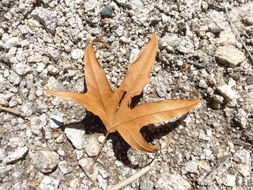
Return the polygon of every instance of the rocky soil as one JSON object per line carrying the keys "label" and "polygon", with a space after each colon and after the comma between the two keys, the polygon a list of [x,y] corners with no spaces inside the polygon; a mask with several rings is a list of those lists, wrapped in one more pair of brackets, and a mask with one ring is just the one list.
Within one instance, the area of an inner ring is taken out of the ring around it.
{"label": "rocky soil", "polygon": [[[253,2],[245,0],[190,0],[168,1],[116,0],[109,1],[87,0],[0,0],[0,164],[0,189],[45,189],[106,189],[130,177],[154,159],[155,163],[147,173],[122,189],[127,190],[173,190],[208,189],[212,190],[225,189],[250,190],[253,186],[252,150],[253,144],[253,59]],[[44,94],[43,89],[67,90],[78,92],[85,92],[85,86],[82,61],[87,41],[98,38],[108,43],[113,48],[107,49],[100,44],[96,44],[97,56],[101,63],[113,88],[119,87],[130,63],[134,61],[148,40],[147,32],[155,33],[159,39],[159,49],[151,77],[151,82],[144,90],[141,101],[145,102],[171,98],[191,98],[190,90],[199,92],[202,104],[199,108],[182,118],[153,126],[144,127],[143,134],[150,142],[163,149],[155,154],[144,154],[130,148],[118,134],[112,134],[106,144],[92,174],[88,170],[93,158],[97,153],[104,138],[105,128],[99,119],[79,105]],[[20,112],[16,114],[10,113],[6,108]]]}

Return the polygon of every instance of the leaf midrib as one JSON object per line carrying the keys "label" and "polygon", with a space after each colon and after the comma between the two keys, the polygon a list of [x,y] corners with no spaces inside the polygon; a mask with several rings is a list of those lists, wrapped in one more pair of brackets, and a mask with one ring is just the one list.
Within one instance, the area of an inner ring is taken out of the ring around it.
{"label": "leaf midrib", "polygon": [[[192,105],[180,107],[181,108],[167,110],[155,112],[148,114],[133,118],[124,122],[119,123],[113,126],[111,129],[114,129],[118,127],[123,124],[129,123],[142,117],[148,116],[161,113],[166,112],[173,110],[176,110],[174,111],[184,108],[188,108],[198,104],[200,102],[197,102],[193,104]],[[169,118],[168,120],[170,120]]]}

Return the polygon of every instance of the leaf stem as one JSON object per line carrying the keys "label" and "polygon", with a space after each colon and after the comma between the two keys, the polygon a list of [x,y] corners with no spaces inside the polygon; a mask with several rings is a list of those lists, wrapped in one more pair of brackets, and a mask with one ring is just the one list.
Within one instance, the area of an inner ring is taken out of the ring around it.
{"label": "leaf stem", "polygon": [[90,167],[89,172],[92,173],[93,173],[94,169],[94,166],[97,160],[101,153],[107,139],[109,135],[109,132],[107,132],[105,137],[102,143],[102,146],[100,148],[98,153],[94,159],[92,165]]}

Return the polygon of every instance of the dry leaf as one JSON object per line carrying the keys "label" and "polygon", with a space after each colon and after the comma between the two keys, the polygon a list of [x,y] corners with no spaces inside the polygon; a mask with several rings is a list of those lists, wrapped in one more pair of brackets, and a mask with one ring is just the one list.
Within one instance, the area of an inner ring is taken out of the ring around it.
{"label": "dry leaf", "polygon": [[199,104],[200,100],[196,99],[186,100],[188,99],[167,100],[156,102],[145,103],[137,106],[132,109],[129,107],[133,96],[139,95],[145,86],[149,83],[151,70],[154,63],[158,45],[158,41],[155,35],[153,35],[142,53],[135,62],[131,65],[121,86],[115,92],[111,89],[105,73],[103,69],[97,61],[92,43],[88,44],[85,52],[85,56],[84,60],[85,64],[85,76],[87,88],[87,93],[61,92],[59,91],[45,90],[45,92],[63,99],[72,101],[82,105],[89,111],[100,117],[107,129],[107,134],[118,131],[127,143],[134,148],[146,152],[154,152],[158,149],[146,142],[140,132],[141,128],[146,125],[165,121],[182,115],[194,109]]}

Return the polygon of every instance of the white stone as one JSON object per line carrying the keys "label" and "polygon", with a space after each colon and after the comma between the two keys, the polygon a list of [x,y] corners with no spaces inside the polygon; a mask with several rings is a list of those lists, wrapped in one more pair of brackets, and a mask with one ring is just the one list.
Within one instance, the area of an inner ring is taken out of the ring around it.
{"label": "white stone", "polygon": [[43,173],[48,173],[53,171],[57,166],[59,162],[59,156],[56,152],[50,151],[37,151],[39,152],[31,153],[30,155],[33,163],[35,167],[41,171]]}
{"label": "white stone", "polygon": [[15,151],[10,153],[7,157],[3,159],[3,162],[8,164],[9,163],[15,162],[16,161],[24,157],[28,151],[28,148],[25,146],[21,147],[20,147],[15,150]]}
{"label": "white stone", "polygon": [[206,158],[210,158],[212,155],[212,151],[209,149],[203,149],[204,154]]}
{"label": "white stone", "polygon": [[199,134],[199,138],[203,140],[209,141],[210,139],[205,133],[202,129]]}
{"label": "white stone", "polygon": [[166,15],[162,13],[161,17],[162,21],[164,24],[168,22],[169,22],[170,18]]}
{"label": "white stone", "polygon": [[29,65],[27,65],[26,62],[26,57],[24,49],[20,48],[18,48],[16,52],[16,59],[18,63],[26,64],[25,66],[25,69],[27,69],[31,70]]}
{"label": "white stone", "polygon": [[235,185],[236,180],[236,176],[228,174],[224,177],[224,181],[223,182],[225,186],[230,187],[234,187]]}
{"label": "white stone", "polygon": [[110,4],[109,5],[115,10],[119,11],[120,10],[118,6],[115,2],[110,2]]}
{"label": "white stone", "polygon": [[90,135],[86,137],[87,144],[86,145],[85,150],[89,157],[93,157],[97,155],[99,153],[100,147],[99,143],[96,136],[94,135]]}
{"label": "white stone", "polygon": [[12,147],[10,148],[15,148],[20,147],[25,145],[25,144],[22,137],[17,136],[13,136],[15,137],[12,137],[9,139],[8,146]]}
{"label": "white stone", "polygon": [[[130,39],[125,36],[121,36],[123,37],[120,37],[120,40],[125,43],[129,43],[130,41]],[[121,52],[124,54],[126,54],[126,50],[122,48],[121,47]]]}
{"label": "white stone", "polygon": [[10,37],[7,33],[3,33],[2,37],[2,41],[5,42],[10,39]]}
{"label": "white stone", "polygon": [[53,178],[49,176],[44,176],[40,183],[39,187],[38,185],[38,190],[53,190],[58,189],[58,188],[60,181],[57,179]]}
{"label": "white stone", "polygon": [[27,64],[21,63],[16,63],[18,64],[14,64],[13,67],[13,68],[18,75],[24,75],[28,73],[30,71],[31,71],[30,65],[29,67]]}
{"label": "white stone", "polygon": [[190,190],[191,188],[191,184],[181,176],[177,174],[163,173],[162,173],[157,183],[158,188],[169,190]]}
{"label": "white stone", "polygon": [[65,156],[65,154],[64,150],[60,149],[56,151],[58,152],[57,153],[61,156]]}
{"label": "white stone", "polygon": [[67,137],[71,142],[76,149],[81,149],[85,148],[85,143],[86,145],[85,138],[85,131],[81,129],[71,128],[65,128],[65,131],[64,131]]}
{"label": "white stone", "polygon": [[78,160],[84,157],[84,150],[75,150],[76,156]]}
{"label": "white stone", "polygon": [[35,93],[37,95],[35,96],[39,96],[38,97],[43,95],[44,91],[43,93],[43,89],[39,88],[38,88]]}
{"label": "white stone", "polygon": [[231,88],[232,87],[236,86],[236,81],[231,78],[230,77],[228,84]]}
{"label": "white stone", "polygon": [[42,56],[40,54],[36,53],[32,55],[27,58],[27,62],[30,63],[35,62],[35,63],[43,61],[42,60]]}
{"label": "white stone", "polygon": [[5,78],[9,76],[10,72],[9,74],[9,70],[4,70],[4,76]]}
{"label": "white stone", "polygon": [[106,170],[99,168],[98,167],[98,171],[101,176],[105,179],[106,178],[108,178],[108,174]]}
{"label": "white stone", "polygon": [[85,10],[89,11],[94,9],[95,8],[99,5],[99,1],[97,0],[90,0],[86,1],[84,8],[85,6]]}
{"label": "white stone", "polygon": [[222,64],[230,67],[234,67],[238,65],[240,63],[244,61],[245,59],[244,53],[239,50],[233,46],[229,45],[225,46],[222,46],[218,47],[215,53],[215,56],[218,62]]}
{"label": "white stone", "polygon": [[48,72],[52,75],[53,75],[57,74],[58,70],[57,68],[51,65],[49,65],[48,68]]}
{"label": "white stone", "polygon": [[222,44],[222,45],[226,44],[230,45],[232,44],[236,44],[237,40],[235,35],[232,30],[231,30],[229,26],[226,26],[224,30],[220,32],[219,37],[216,41],[217,44]]}
{"label": "white stone", "polygon": [[8,100],[14,95],[12,93],[8,93],[6,94],[0,93],[0,105],[2,105],[7,106],[9,101]]}
{"label": "white stone", "polygon": [[0,149],[0,161],[2,161],[5,157],[5,153],[4,155],[5,149],[1,148]]}
{"label": "white stone", "polygon": [[64,123],[63,122],[63,118],[64,114],[60,112],[56,111],[57,112],[52,113],[51,117],[50,115],[51,120],[49,122],[49,127],[53,129],[56,129],[62,127]]}
{"label": "white stone", "polygon": [[29,27],[41,27],[41,26],[40,22],[34,19],[29,19],[27,24],[28,24]]}
{"label": "white stone", "polygon": [[78,179],[76,178],[74,179],[69,182],[69,186],[73,189],[77,189],[77,187],[78,187],[80,183]]}
{"label": "white stone", "polygon": [[242,175],[244,177],[250,176],[251,172],[251,168],[252,169],[250,165],[242,164],[238,164],[237,167],[238,170]]}
{"label": "white stone", "polygon": [[143,4],[141,0],[130,0],[129,2],[133,7],[138,8],[143,7]]}
{"label": "white stone", "polygon": [[64,174],[70,173],[72,170],[72,169],[66,161],[60,161],[58,166],[59,168],[62,172]]}
{"label": "white stone", "polygon": [[197,162],[193,161],[188,161],[190,162],[187,162],[184,166],[182,170],[183,174],[189,173],[193,173],[198,174],[199,173],[198,169],[198,165]]}
{"label": "white stone", "polygon": [[154,188],[154,184],[151,180],[147,179],[144,179],[140,181],[140,185],[139,189],[142,190],[153,190]]}
{"label": "white stone", "polygon": [[194,51],[194,45],[192,41],[187,37],[185,38],[183,38],[178,45],[176,49],[179,51],[179,52],[188,54],[189,53],[193,53]]}
{"label": "white stone", "polygon": [[65,45],[64,48],[66,52],[70,52],[71,51],[71,47],[69,45]]}
{"label": "white stone", "polygon": [[22,103],[22,99],[18,96],[14,96],[16,97],[12,97],[9,101],[9,107],[13,107],[17,106],[17,105]]}
{"label": "white stone", "polygon": [[217,88],[220,94],[225,98],[229,100],[231,100],[239,98],[239,97],[236,91],[233,90],[229,85],[225,84],[223,85],[217,87],[219,88]]}
{"label": "white stone", "polygon": [[6,49],[10,49],[11,47],[15,47],[19,45],[20,45],[20,41],[18,37],[14,37],[10,38],[5,42],[4,47]]}
{"label": "white stone", "polygon": [[98,174],[97,166],[97,162],[94,166],[94,171],[92,172],[90,172],[90,166],[92,165],[93,161],[93,159],[91,158],[84,158],[78,161],[78,162],[81,167],[90,179],[94,180],[94,182],[97,178]]}
{"label": "white stone", "polygon": [[243,149],[239,151],[234,154],[234,160],[237,162],[244,164],[250,164],[252,160],[251,157],[250,152],[244,149]]}
{"label": "white stone", "polygon": [[59,57],[59,51],[58,51],[55,49],[51,47],[49,47],[47,51],[48,56],[54,60],[57,61]]}
{"label": "white stone", "polygon": [[210,171],[211,169],[211,168],[208,162],[201,160],[199,161],[198,162],[198,167],[205,170],[206,171]]}
{"label": "white stone", "polygon": [[14,72],[11,70],[10,73],[9,77],[8,75],[8,79],[12,84],[16,85],[19,84],[21,80],[19,76]]}
{"label": "white stone", "polygon": [[73,49],[71,52],[71,57],[74,59],[81,59],[84,55],[84,54],[83,50],[79,49]]}
{"label": "white stone", "polygon": [[107,182],[108,184],[108,180],[104,179],[101,175],[98,175],[97,178],[98,183],[101,188],[101,189],[105,190],[108,185]]}
{"label": "white stone", "polygon": [[140,52],[140,50],[138,49],[133,49],[132,51],[131,49],[130,59],[130,63],[133,63],[137,58]]}
{"label": "white stone", "polygon": [[104,135],[100,135],[98,138],[98,142],[100,143],[104,143],[103,142],[105,138],[105,136]]}
{"label": "white stone", "polygon": [[120,27],[119,25],[115,32],[120,38],[124,33],[124,27],[120,25]]}
{"label": "white stone", "polygon": [[45,117],[46,115],[44,114],[39,117],[32,117],[31,120],[31,129],[32,133],[36,134],[37,135],[41,135],[42,128],[44,128],[47,122]]}
{"label": "white stone", "polygon": [[26,40],[22,40],[20,44],[22,46],[20,47],[25,47],[29,46],[30,42],[29,41],[25,39]]}
{"label": "white stone", "polygon": [[45,67],[45,64],[41,62],[40,61],[37,65],[36,71],[40,73],[41,72],[42,72]]}
{"label": "white stone", "polygon": [[159,41],[161,48],[168,48],[169,45],[171,47],[174,48],[180,43],[180,40],[177,35],[169,33],[167,33],[164,37],[160,38],[162,39],[160,40]]}
{"label": "white stone", "polygon": [[34,19],[41,23],[45,28],[46,30],[52,34],[54,34],[56,28],[57,22],[57,12],[55,11],[49,10],[41,7],[37,7],[32,11],[31,15]]}
{"label": "white stone", "polygon": [[208,86],[205,80],[204,79],[200,79],[199,83],[199,87],[204,88],[208,88]]}

